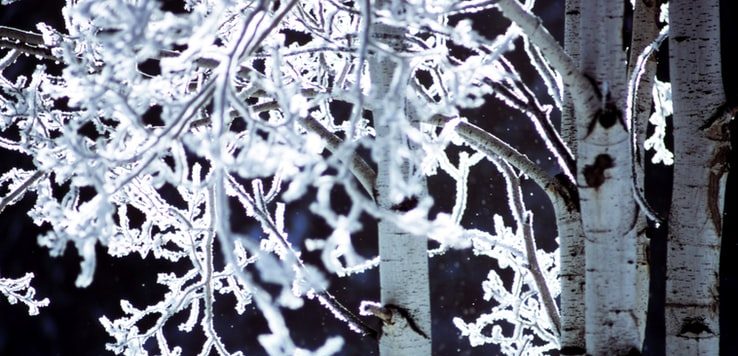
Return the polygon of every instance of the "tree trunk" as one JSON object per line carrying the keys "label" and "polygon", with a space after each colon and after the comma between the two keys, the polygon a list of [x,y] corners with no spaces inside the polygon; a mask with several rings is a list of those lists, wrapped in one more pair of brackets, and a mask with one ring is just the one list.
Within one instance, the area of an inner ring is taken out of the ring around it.
{"label": "tree trunk", "polygon": [[721,221],[728,146],[723,117],[718,117],[712,125],[705,125],[725,101],[722,85],[720,54],[719,0],[690,1],[686,0],[672,0],[670,4],[670,73],[673,91],[674,115],[674,176],[667,251],[666,307],[666,354],[715,355],[719,354],[718,285]]}
{"label": "tree trunk", "polygon": [[[431,355],[431,328],[427,241],[423,236],[415,236],[408,233],[394,222],[383,219],[378,223],[380,266],[381,303],[390,313],[392,321],[384,323],[380,340],[380,355]],[[379,153],[377,183],[377,203],[384,209],[400,212],[412,207],[407,205],[414,198],[409,196],[399,197],[393,188],[402,180],[408,179],[413,168],[411,161],[401,157],[400,151],[407,147],[401,131],[401,121],[412,121],[415,115],[402,98],[406,97],[406,93],[409,71],[404,60],[377,52],[370,58],[369,65],[373,97],[381,102],[373,112]],[[387,45],[394,50],[403,51],[403,29],[375,23],[372,28],[372,38]],[[384,3],[380,1],[375,5],[380,7]]]}
{"label": "tree trunk", "polygon": [[[560,343],[562,355],[577,355],[584,354],[586,350],[585,339],[585,300],[584,296],[585,276],[584,236],[579,212],[568,212],[562,208],[556,209],[557,227],[560,242],[561,314],[561,334]],[[571,58],[578,64],[580,47],[579,30],[581,0],[566,0],[565,11],[565,23],[564,48]],[[565,85],[563,99],[561,125],[561,135],[571,151],[577,152],[576,122],[574,112],[574,107],[569,88]]]}
{"label": "tree trunk", "polygon": [[592,116],[586,116],[577,111],[577,131],[578,141],[577,168],[582,216],[585,234],[586,286],[586,335],[587,353],[597,355],[622,355],[641,350],[641,343],[636,314],[637,279],[636,274],[636,234],[637,208],[631,185],[632,162],[630,154],[630,139],[623,120],[625,107],[626,79],[625,54],[623,50],[622,33],[624,2],[620,1],[582,1],[581,10],[583,14],[581,24],[581,70],[598,86],[601,108]]}
{"label": "tree trunk", "polygon": [[579,211],[567,207],[562,201],[553,201],[556,217],[557,227],[560,243],[560,255],[561,265],[560,269],[561,287],[561,325],[560,346],[562,355],[583,355],[586,350],[584,321],[585,311],[584,288],[585,283],[584,274],[585,261],[584,250],[584,233],[582,229],[581,219]]}

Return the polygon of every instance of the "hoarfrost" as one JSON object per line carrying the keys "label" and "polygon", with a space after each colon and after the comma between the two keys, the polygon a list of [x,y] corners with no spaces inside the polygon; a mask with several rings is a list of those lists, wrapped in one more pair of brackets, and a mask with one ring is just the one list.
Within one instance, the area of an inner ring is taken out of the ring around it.
{"label": "hoarfrost", "polygon": [[[366,326],[329,293],[329,274],[345,278],[378,267],[383,256],[367,256],[355,245],[358,234],[365,234],[367,221],[386,220],[419,237],[431,239],[440,245],[428,255],[440,255],[450,249],[470,249],[480,258],[491,258],[516,277],[508,289],[495,269],[482,281],[480,298],[489,302],[489,311],[470,324],[456,317],[453,322],[473,347],[495,341],[505,353],[552,350],[558,344],[531,279],[522,231],[506,226],[501,215],[493,215],[494,232],[464,226],[470,215],[470,185],[489,154],[468,143],[458,129],[469,122],[458,115],[462,109],[479,108],[492,94],[519,111],[521,102],[536,104],[505,55],[521,33],[515,25],[492,40],[476,32],[467,18],[450,27],[445,14],[474,14],[491,8],[491,1],[412,1],[406,12],[389,7],[370,12],[376,22],[406,28],[407,54],[370,39],[357,6],[342,2],[308,0],[297,2],[187,0],[182,13],[165,12],[157,1],[69,0],[63,11],[65,30],[39,23],[38,49],[64,67],[60,74],[38,64],[30,78],[20,76],[12,81],[0,74],[0,130],[22,133],[19,139],[0,138],[0,148],[32,158],[33,169],[13,169],[0,175],[0,188],[7,191],[0,203],[0,211],[35,192],[35,205],[28,214],[37,225],[49,227],[37,240],[56,257],[72,245],[81,260],[76,286],[85,287],[94,281],[98,245],[115,258],[130,256],[184,266],[179,272],[157,273],[157,281],[166,291],[148,306],[120,300],[120,314],[98,319],[112,340],[105,348],[119,355],[180,355],[186,352],[167,335],[173,323],[180,332],[201,331],[205,338],[198,354],[241,355],[220,339],[215,305],[225,298],[235,301],[232,312],[242,316],[251,306],[265,318],[269,332],[255,337],[269,355],[329,355],[341,352],[345,340],[329,334],[315,351],[298,347],[282,311],[317,302],[354,331],[367,334]],[[385,55],[403,65],[392,75],[393,88],[407,88],[406,92],[374,93],[366,56]],[[30,273],[19,279],[0,279],[0,290],[11,303],[22,301],[33,315],[50,301],[35,299]],[[391,147],[390,200],[399,207],[388,209],[376,201],[376,162],[381,146]],[[292,219],[297,211],[324,220],[330,231],[319,236],[302,236]],[[552,294],[558,295],[556,252],[535,251]],[[561,80],[542,57],[535,63],[555,101],[560,100]],[[447,192],[428,192],[423,182],[435,174],[453,180]],[[409,113],[373,116],[382,105],[416,110],[419,122],[411,122]],[[21,60],[21,50],[12,50],[0,59],[0,71]],[[659,127],[669,99],[661,97],[653,123]],[[454,202],[448,211],[434,211],[435,198]],[[316,266],[306,263],[301,249],[321,255]],[[439,132],[433,120],[439,116],[450,118]],[[500,321],[514,325],[513,333],[502,332]],[[380,134],[376,123],[387,121],[388,131]],[[458,57],[454,45],[472,54]],[[539,53],[526,47],[529,57]],[[482,333],[492,323],[492,334]],[[367,303],[359,308],[366,315]]]}

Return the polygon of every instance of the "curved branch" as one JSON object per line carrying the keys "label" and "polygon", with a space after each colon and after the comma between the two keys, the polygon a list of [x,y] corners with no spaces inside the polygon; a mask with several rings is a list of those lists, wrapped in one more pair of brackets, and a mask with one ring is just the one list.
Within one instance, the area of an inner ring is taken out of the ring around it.
{"label": "curved branch", "polygon": [[[470,123],[462,121],[457,121],[455,128],[455,132],[463,138],[469,144],[489,157],[499,157],[505,160],[528,176],[542,188],[552,200],[563,200],[564,204],[571,210],[578,210],[578,198],[576,187],[564,178],[560,180],[559,176],[553,177],[548,174],[527,157],[497,137]],[[435,115],[429,119],[429,123],[440,126],[450,123],[455,119],[439,115]]]}
{"label": "curved branch", "polygon": [[[351,156],[348,165],[349,171],[354,175],[371,198],[375,200],[376,173],[366,161],[355,152]],[[321,137],[325,143],[328,150],[333,153],[337,151],[343,143],[341,139],[327,129],[319,122],[314,118],[310,116],[300,119],[302,126]]]}
{"label": "curved branch", "polygon": [[527,11],[515,0],[501,0],[497,4],[503,15],[516,24],[534,45],[539,48],[554,69],[560,73],[565,84],[570,87],[574,104],[578,111],[588,116],[592,116],[600,106],[595,90],[592,90],[592,84],[578,69],[576,64],[543,25],[541,19]]}
{"label": "curved branch", "polygon": [[528,264],[528,269],[531,273],[549,318],[554,325],[557,334],[561,335],[561,323],[560,314],[539,264],[536,253],[537,250],[533,234],[532,215],[530,212],[526,212],[525,204],[522,197],[522,192],[520,184],[520,180],[515,174],[509,164],[498,159],[493,159],[493,162],[505,178],[510,207],[513,217],[517,224],[517,228],[522,234],[525,245]]}
{"label": "curved branch", "polygon": [[638,56],[629,80],[628,87],[628,93],[626,99],[626,125],[630,126],[631,141],[630,152],[632,160],[632,175],[633,179],[632,183],[633,193],[636,201],[649,219],[656,222],[657,226],[664,222],[664,218],[660,216],[648,203],[645,197],[644,188],[641,184],[639,177],[644,177],[643,169],[638,158],[638,139],[637,134],[640,125],[638,121],[639,117],[635,101],[638,96],[638,91],[641,78],[645,71],[646,64],[649,57],[661,44],[668,34],[669,27],[668,25],[663,28],[655,39],[647,46],[643,50]]}

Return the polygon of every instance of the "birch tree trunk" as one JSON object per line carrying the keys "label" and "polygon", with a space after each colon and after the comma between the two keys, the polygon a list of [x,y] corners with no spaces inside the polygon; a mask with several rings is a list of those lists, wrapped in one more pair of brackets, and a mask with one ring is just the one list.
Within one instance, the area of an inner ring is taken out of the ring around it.
{"label": "birch tree trunk", "polygon": [[[568,211],[563,208],[556,209],[557,227],[560,242],[561,314],[561,354],[566,355],[577,355],[584,354],[586,350],[585,337],[585,300],[584,295],[585,275],[584,235],[579,211]],[[579,29],[581,0],[566,0],[565,9],[565,23],[564,46],[567,53],[574,61],[578,63],[580,50]],[[574,107],[569,87],[565,87],[564,91],[561,124],[561,135],[573,153],[577,148],[576,125]]]}
{"label": "birch tree trunk", "polygon": [[[380,355],[431,355],[431,327],[427,240],[422,236],[413,236],[391,221],[381,220],[378,224],[380,265],[381,303],[390,314],[392,321],[384,323],[380,340]],[[399,130],[398,120],[413,120],[414,113],[405,102],[406,92],[409,72],[407,60],[377,52],[369,59],[369,65],[373,97],[382,102],[373,112],[379,150],[377,185],[377,202],[382,208],[399,212],[407,208],[405,202],[398,201],[392,188],[397,179],[407,179],[412,169],[412,162],[403,159],[399,153],[405,143]],[[372,38],[396,51],[403,51],[403,39],[404,29],[383,24],[374,24],[372,28]],[[382,7],[386,1],[377,1],[375,6]],[[402,199],[412,199],[406,196]]]}
{"label": "birch tree trunk", "polygon": [[623,120],[625,107],[626,83],[626,69],[622,38],[624,1],[595,0],[581,2],[581,12],[587,16],[581,16],[581,70],[598,86],[601,108],[592,116],[586,116],[577,111],[577,135],[579,139],[577,153],[577,170],[583,223],[585,234],[586,284],[585,288],[586,304],[586,335],[587,353],[595,355],[622,355],[641,350],[641,341],[636,314],[636,234],[637,208],[631,185],[632,161],[630,155],[630,139]]}
{"label": "birch tree trunk", "polygon": [[670,73],[673,93],[674,113],[674,176],[667,251],[666,307],[666,354],[719,355],[718,277],[720,254],[720,235],[728,141],[722,116],[711,125],[703,126],[725,101],[722,85],[720,53],[719,0],[694,1],[686,0],[672,0],[670,4]]}
{"label": "birch tree trunk", "polygon": [[585,341],[585,311],[584,288],[585,283],[584,274],[585,261],[584,250],[584,233],[582,228],[580,212],[560,201],[553,201],[556,216],[557,228],[561,246],[560,255],[561,265],[560,269],[561,287],[561,326],[560,346],[562,355],[584,355],[586,350]]}
{"label": "birch tree trunk", "polygon": [[[580,36],[581,6],[581,0],[565,0],[564,37],[564,49],[574,62],[578,64],[580,60],[580,49],[581,45]],[[561,124],[561,135],[571,151],[575,153],[577,149],[576,124],[574,117],[574,107],[569,87],[564,87]]]}

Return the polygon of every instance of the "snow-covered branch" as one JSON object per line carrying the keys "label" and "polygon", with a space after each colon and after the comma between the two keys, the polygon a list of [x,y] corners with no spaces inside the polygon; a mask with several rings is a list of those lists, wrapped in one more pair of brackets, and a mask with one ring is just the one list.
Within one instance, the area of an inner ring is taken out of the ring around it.
{"label": "snow-covered branch", "polygon": [[50,301],[46,298],[40,300],[36,299],[35,292],[36,294],[35,288],[31,287],[30,284],[35,274],[29,272],[22,277],[16,279],[8,278],[0,278],[0,291],[7,299],[10,304],[15,304],[19,301],[27,306],[29,315],[39,315],[39,308],[48,306]]}

